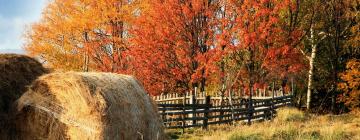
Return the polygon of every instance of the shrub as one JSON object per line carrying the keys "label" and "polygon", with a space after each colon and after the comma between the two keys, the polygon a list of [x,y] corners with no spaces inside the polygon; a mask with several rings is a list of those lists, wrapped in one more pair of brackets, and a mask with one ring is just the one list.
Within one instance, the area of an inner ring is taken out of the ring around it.
{"label": "shrub", "polygon": [[301,111],[294,108],[283,108],[278,111],[277,116],[275,119],[276,122],[287,122],[298,121],[302,121],[306,120],[306,118],[305,114]]}
{"label": "shrub", "polygon": [[360,60],[356,59],[352,60],[350,60],[346,65],[347,70],[339,75],[340,77],[343,81],[342,83],[338,84],[338,88],[343,91],[343,92],[344,93],[339,95],[339,100],[345,103],[345,105],[351,108],[351,109],[360,108]]}

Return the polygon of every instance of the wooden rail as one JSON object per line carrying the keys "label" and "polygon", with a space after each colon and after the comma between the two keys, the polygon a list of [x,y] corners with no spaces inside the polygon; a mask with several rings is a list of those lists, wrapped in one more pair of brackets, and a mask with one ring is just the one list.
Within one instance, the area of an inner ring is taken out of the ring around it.
{"label": "wooden rail", "polygon": [[[235,121],[244,121],[249,123],[249,125],[252,121],[267,120],[273,118],[276,113],[276,109],[280,107],[290,105],[292,99],[292,95],[290,94],[279,96],[274,96],[251,99],[247,97],[242,96],[242,97],[230,95],[230,96],[219,99],[216,97],[206,96],[204,95],[198,96],[194,95],[186,95],[182,97],[176,96],[171,100],[169,99],[157,100],[158,106],[158,110],[162,118],[164,124],[166,128],[181,128],[183,129],[191,127],[202,127],[207,130],[208,125],[219,124],[232,123]],[[217,102],[222,99],[221,103]],[[170,94],[166,96],[170,98]]]}

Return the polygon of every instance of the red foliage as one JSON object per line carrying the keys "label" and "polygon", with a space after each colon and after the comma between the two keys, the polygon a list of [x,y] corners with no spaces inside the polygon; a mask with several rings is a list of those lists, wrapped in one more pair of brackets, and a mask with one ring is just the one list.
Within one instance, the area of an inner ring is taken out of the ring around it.
{"label": "red foliage", "polygon": [[204,76],[201,71],[204,67],[204,62],[208,59],[206,54],[208,47],[206,45],[208,38],[212,34],[209,28],[207,20],[210,20],[212,12],[211,9],[211,5],[209,5],[207,0],[189,1],[183,2],[176,0],[155,0],[148,3],[150,8],[143,11],[134,24],[134,29],[130,32],[134,35],[131,40],[132,44],[130,48],[130,54],[133,58],[132,63],[133,64],[136,77],[140,79],[148,91],[154,95],[163,92],[168,92],[176,90],[186,90],[191,88],[191,83],[195,83]]}
{"label": "red foliage", "polygon": [[[133,67],[132,72],[144,85],[149,92],[154,95],[165,92],[182,91],[191,89],[194,83],[198,83],[205,78],[207,83],[221,83],[228,73],[221,68],[225,66],[218,64],[225,59],[225,57],[240,51],[245,52],[243,58],[244,65],[232,76],[240,75],[238,79],[233,82],[248,86],[252,78],[255,88],[263,88],[268,79],[275,79],[280,80],[287,77],[290,74],[298,72],[303,67],[301,57],[294,47],[299,39],[299,33],[295,30],[290,31],[283,28],[286,24],[281,18],[281,14],[289,8],[294,7],[290,0],[280,1],[271,1],[267,0],[255,1],[251,0],[237,1],[228,1],[210,2],[209,0],[189,1],[167,0],[153,0],[148,3],[149,8],[142,11],[134,23],[131,31],[132,37],[130,41],[129,54],[132,58],[130,63]],[[254,65],[254,70],[246,69],[249,62]],[[226,65],[240,65],[236,62],[231,62]]]}
{"label": "red foliage", "polygon": [[[248,59],[256,64],[260,64],[263,69],[255,69],[255,77],[258,76],[254,81],[261,82],[265,82],[263,78],[266,76],[269,79],[281,79],[286,78],[289,74],[298,72],[303,66],[303,61],[302,57],[295,47],[295,46],[300,40],[299,31],[295,30],[290,31],[285,28],[287,23],[281,20],[282,13],[294,5],[290,0],[278,1],[274,1],[264,0],[260,1],[244,0],[240,7],[238,9],[238,13],[246,13],[240,15],[238,19],[238,25],[240,40],[241,43],[236,47],[239,49],[246,49],[254,54],[255,57]],[[260,71],[257,70],[266,70],[267,75],[259,75]]]}

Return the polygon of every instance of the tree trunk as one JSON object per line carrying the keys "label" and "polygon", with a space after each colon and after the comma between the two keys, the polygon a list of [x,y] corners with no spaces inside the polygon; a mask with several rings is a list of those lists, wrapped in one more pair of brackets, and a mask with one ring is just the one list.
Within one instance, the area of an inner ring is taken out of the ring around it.
{"label": "tree trunk", "polygon": [[85,46],[84,61],[83,70],[84,72],[88,72],[89,70],[89,48],[87,47],[90,47],[85,44],[89,42],[88,33],[86,32],[84,32]]}
{"label": "tree trunk", "polygon": [[307,96],[307,100],[306,104],[307,110],[310,110],[311,106],[310,107],[311,101],[312,91],[313,81],[314,67],[314,63],[316,55],[317,48],[317,44],[315,44],[315,42],[313,29],[312,26],[310,30],[311,36],[311,46],[312,52],[311,50],[311,55],[309,63],[310,67],[309,71],[308,80]]}
{"label": "tree trunk", "polygon": [[84,72],[88,72],[89,70],[88,65],[89,67],[89,55],[87,50],[84,55],[84,63],[83,70]]}
{"label": "tree trunk", "polygon": [[248,106],[249,110],[248,119],[248,125],[251,125],[251,119],[253,115],[253,106],[252,99],[254,92],[253,85],[254,87],[254,79],[253,75],[254,71],[254,52],[250,47],[249,49],[250,53],[250,57],[249,59],[250,61],[248,65],[249,84],[249,91],[250,89],[249,94],[250,92]]}
{"label": "tree trunk", "polygon": [[[222,95],[220,96],[224,96],[225,90],[226,90],[225,79],[225,65],[224,58],[221,59],[220,68],[221,72],[221,76],[220,80],[222,85],[221,89],[221,93]],[[222,51],[224,51],[225,47],[226,46],[222,46]]]}

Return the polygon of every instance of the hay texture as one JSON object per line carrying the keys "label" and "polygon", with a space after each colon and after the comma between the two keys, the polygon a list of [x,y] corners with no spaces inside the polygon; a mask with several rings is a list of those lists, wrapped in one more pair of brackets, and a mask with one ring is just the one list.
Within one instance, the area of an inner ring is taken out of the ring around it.
{"label": "hay texture", "polygon": [[28,85],[38,77],[43,74],[46,73],[46,69],[42,65],[42,64],[32,58],[23,55],[11,54],[0,54],[0,71],[1,69],[0,76],[0,114],[7,114],[9,110],[9,106],[24,93]]}
{"label": "hay texture", "polygon": [[12,119],[13,105],[16,100],[25,92],[27,88],[36,78],[48,71],[43,67],[41,63],[30,57],[22,55],[12,54],[0,54],[0,139],[8,139],[8,135],[14,132],[10,127],[13,125],[11,121]]}
{"label": "hay texture", "polygon": [[121,140],[134,139],[142,139],[146,140],[157,139],[164,139],[163,127],[159,116],[158,115],[156,106],[144,90],[133,77],[129,76],[107,73],[82,73],[71,72],[67,73],[55,73],[46,75],[41,77],[33,83],[29,89],[17,102],[18,111],[16,117],[16,125],[20,139],[90,139],[94,140],[103,139],[117,139]]}

